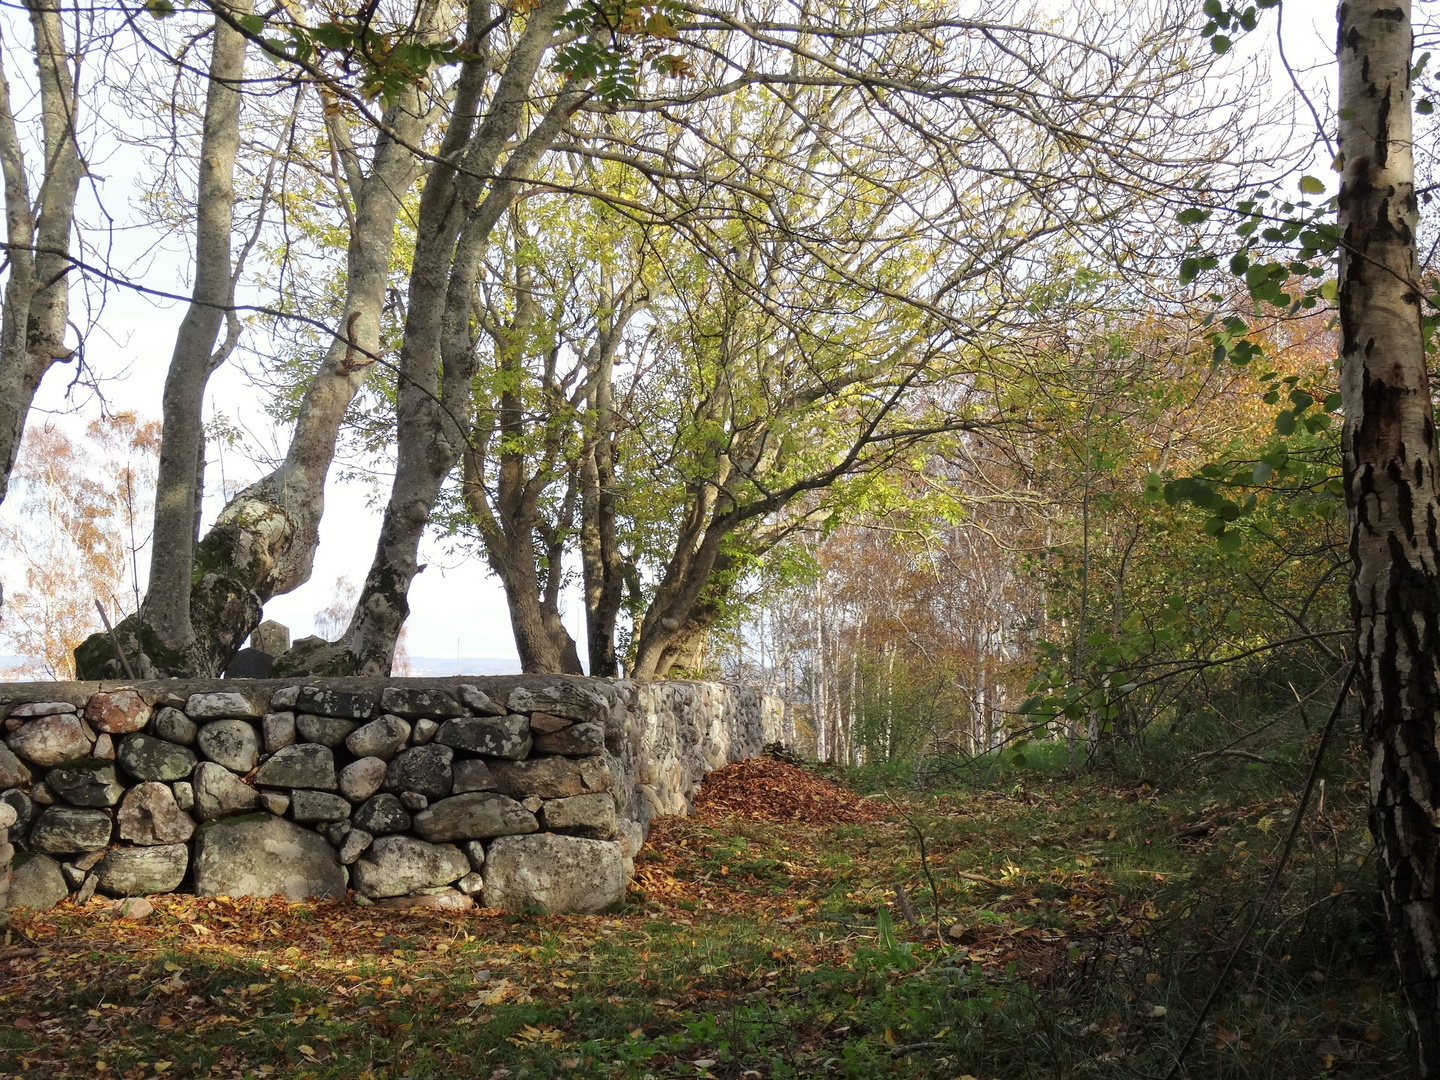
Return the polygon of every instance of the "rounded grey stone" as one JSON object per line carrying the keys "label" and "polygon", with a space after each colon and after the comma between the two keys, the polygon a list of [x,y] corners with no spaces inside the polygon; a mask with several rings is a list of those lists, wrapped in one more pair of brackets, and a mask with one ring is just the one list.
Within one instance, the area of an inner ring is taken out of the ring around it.
{"label": "rounded grey stone", "polygon": [[440,799],[450,794],[453,783],[452,763],[454,755],[453,749],[436,743],[411,748],[399,754],[389,763],[383,789],[392,792],[416,791],[430,799]]}
{"label": "rounded grey stone", "polygon": [[296,727],[295,714],[291,712],[267,713],[262,722],[267,752],[273,753],[296,742]]}
{"label": "rounded grey stone", "polygon": [[6,745],[0,745],[0,790],[17,788],[30,783],[31,779],[31,772]]}
{"label": "rounded grey stone", "polygon": [[95,867],[98,891],[116,897],[148,895],[173,892],[184,878],[189,862],[189,852],[186,843],[174,843],[169,845],[123,848],[111,848]]}
{"label": "rounded grey stone", "polygon": [[428,888],[445,886],[470,872],[469,862],[456,846],[431,844],[406,836],[386,836],[373,841],[365,855],[356,862],[352,871],[354,886],[358,892],[372,899],[400,896]]}
{"label": "rounded grey stone", "polygon": [[504,717],[465,717],[447,720],[439,729],[434,742],[476,754],[515,760],[523,759],[530,752],[531,742],[529,718],[518,714],[511,714]]}
{"label": "rounded grey stone", "polygon": [[351,811],[351,804],[342,796],[326,792],[303,789],[296,789],[291,792],[291,815],[295,821],[305,823],[328,822],[339,822],[349,818]]}
{"label": "rounded grey stone", "polygon": [[387,772],[387,763],[379,757],[364,757],[347,765],[339,774],[339,789],[345,797],[355,803],[363,802],[380,790]]}
{"label": "rounded grey stone", "polygon": [[455,796],[437,802],[414,816],[412,828],[423,839],[434,842],[477,839],[536,832],[540,828],[536,817],[513,799],[495,792],[474,792]]}
{"label": "rounded grey stone", "polygon": [[259,740],[254,726],[241,719],[223,719],[206,724],[198,733],[197,744],[200,752],[211,761],[239,774],[245,774],[254,768],[259,754]]}
{"label": "rounded grey stone", "polygon": [[115,762],[103,759],[84,758],[50,769],[46,774],[46,783],[50,790],[67,802],[75,806],[96,808],[115,806],[125,794],[125,789],[117,780]]}
{"label": "rounded grey stone", "polygon": [[118,834],[121,839],[145,846],[181,844],[190,839],[195,829],[195,821],[180,808],[170,788],[158,782],[144,782],[129,790],[125,795],[117,815]]}
{"label": "rounded grey stone", "polygon": [[412,822],[410,815],[396,796],[387,792],[372,797],[356,810],[352,817],[353,826],[378,836],[404,832],[410,829]]}
{"label": "rounded grey stone", "polygon": [[6,904],[7,908],[27,908],[35,910],[46,910],[63,901],[70,893],[59,862],[42,854],[32,854],[27,857],[16,855]]}
{"label": "rounded grey stone", "polygon": [[50,767],[89,755],[91,740],[87,738],[79,717],[73,713],[49,715],[30,720],[8,736],[6,743],[16,755],[36,765]]}
{"label": "rounded grey stone", "polygon": [[16,789],[0,792],[0,801],[9,806],[14,810],[16,817],[14,828],[17,834],[23,834],[34,819],[37,813],[35,805],[31,798],[23,791]]}
{"label": "rounded grey stone", "polygon": [[568,912],[595,913],[623,899],[625,883],[622,857],[618,843],[550,834],[496,838],[488,847],[483,873],[485,905],[515,911],[537,907],[552,913]]}
{"label": "rounded grey stone", "polygon": [[333,752],[327,747],[312,743],[285,746],[261,765],[254,778],[255,784],[263,786],[297,788],[332,791],[337,787]]}
{"label": "rounded grey stone", "polygon": [[196,767],[193,780],[196,815],[204,822],[256,809],[259,805],[258,791],[244,783],[235,775],[223,766],[213,762],[203,762]]}
{"label": "rounded grey stone", "polygon": [[386,714],[353,730],[345,739],[346,748],[357,757],[375,757],[388,762],[405,747],[411,732],[411,725],[405,720],[397,716]]}
{"label": "rounded grey stone", "polygon": [[338,747],[345,743],[347,737],[359,726],[355,720],[304,713],[299,713],[296,717],[296,729],[299,737],[302,741],[314,743],[333,748]]}
{"label": "rounded grey stone", "polygon": [[141,733],[132,733],[125,736],[117,748],[116,759],[128,774],[140,781],[173,781],[187,778],[194,768],[197,760],[195,754],[187,748]]}
{"label": "rounded grey stone", "polygon": [[193,745],[199,730],[198,726],[181,711],[172,707],[162,707],[152,722],[152,727],[155,734],[167,741],[186,746]]}
{"label": "rounded grey stone", "polygon": [[345,897],[346,873],[332,847],[319,834],[285,819],[262,813],[208,823],[201,827],[195,845],[193,864],[196,895],[267,896],[279,894],[296,903],[314,897]]}

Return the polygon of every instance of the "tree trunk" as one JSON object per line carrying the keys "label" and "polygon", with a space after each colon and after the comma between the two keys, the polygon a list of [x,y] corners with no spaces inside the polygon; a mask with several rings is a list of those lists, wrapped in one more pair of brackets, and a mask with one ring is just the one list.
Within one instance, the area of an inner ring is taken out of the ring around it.
{"label": "tree trunk", "polygon": [[588,94],[568,84],[554,99],[543,117],[508,156],[499,175],[483,193],[473,178],[492,174],[499,155],[519,127],[543,55],[550,45],[565,0],[545,0],[529,13],[526,28],[506,68],[491,109],[465,156],[466,171],[431,176],[422,199],[401,362],[402,377],[397,402],[397,470],[374,558],[344,642],[344,655],[329,661],[329,670],[349,669],[361,675],[388,674],[399,634],[408,615],[408,588],[418,570],[418,546],[443,483],[466,447],[476,355],[469,325],[485,251],[494,226],[519,193],[521,185]]}
{"label": "tree trunk", "polygon": [[[189,571],[191,624],[196,640],[190,655],[169,658],[141,620],[133,616],[114,628],[131,663],[164,676],[216,675],[259,621],[263,603],[304,583],[310,577],[324,505],[324,488],[346,410],[363,384],[379,346],[386,285],[396,223],[404,199],[419,174],[419,164],[407,146],[419,143],[433,119],[421,110],[419,95],[409,92],[385,114],[386,126],[399,137],[377,134],[368,174],[363,168],[340,115],[326,117],[333,148],[343,164],[347,190],[340,193],[353,204],[354,223],[347,250],[343,319],[304,393],[285,461],[276,469],[232,498],[203,539],[195,546]],[[114,677],[123,674],[108,635],[96,633],[76,650],[78,678]]]}
{"label": "tree trunk", "polygon": [[1416,1077],[1440,1078],[1440,760],[1436,739],[1440,702],[1440,469],[1425,358],[1415,234],[1418,222],[1412,151],[1410,70],[1412,39],[1409,0],[1347,0],[1339,7],[1340,142],[1343,165],[1339,226],[1343,244],[1340,262],[1341,386],[1345,416],[1342,447],[1350,528],[1351,598],[1357,633],[1358,685],[1371,756],[1371,827],[1377,847],[1380,883],[1411,1032]]}
{"label": "tree trunk", "polygon": [[[203,396],[210,376],[233,350],[240,325],[232,310],[234,290],[231,243],[235,201],[234,172],[240,144],[241,83],[248,41],[217,16],[212,33],[213,45],[198,165],[195,264],[192,299],[178,331],[163,393],[163,436],[158,466],[150,573],[142,616],[167,656],[178,654],[173,662],[185,670],[203,670],[204,662],[198,654],[180,660],[196,646],[190,607],[195,528],[203,493],[196,485],[204,453]],[[235,0],[230,9],[237,15],[248,15],[251,0]],[[226,342],[216,351],[220,327],[229,320]],[[135,671],[141,678],[153,677],[155,671]]]}
{"label": "tree trunk", "polygon": [[84,169],[76,142],[75,119],[79,104],[70,74],[59,9],[42,0],[25,0],[34,37],[44,148],[38,215],[30,191],[18,129],[11,109],[9,85],[0,67],[0,164],[4,175],[6,222],[5,254],[9,266],[0,325],[0,503],[4,499],[30,407],[43,376],[55,362],[70,358],[63,343],[68,319],[68,273],[72,267],[69,258],[76,194]]}

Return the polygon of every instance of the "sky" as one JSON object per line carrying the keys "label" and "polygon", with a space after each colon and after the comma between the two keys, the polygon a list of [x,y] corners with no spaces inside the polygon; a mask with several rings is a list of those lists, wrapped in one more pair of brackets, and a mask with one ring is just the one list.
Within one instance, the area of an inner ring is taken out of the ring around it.
{"label": "sky", "polygon": [[[420,557],[428,566],[411,587],[407,645],[413,657],[481,657],[516,661],[502,589],[478,558],[449,557],[435,540],[427,538]],[[158,418],[165,373],[183,305],[120,291],[111,297],[104,319],[105,332],[94,334],[87,343],[89,364],[101,377],[106,406],[115,411],[132,410],[147,418]],[[330,603],[339,577],[359,585],[366,574],[379,530],[381,509],[374,494],[388,492],[389,478],[380,476],[378,486],[344,481],[333,468],[326,490],[326,508],[313,575],[303,587],[267,603],[264,614],[289,626],[294,639],[313,632],[315,614]],[[1302,79],[1323,93],[1329,78],[1334,26],[1331,4],[1290,4],[1283,30],[1287,57]],[[212,376],[206,398],[206,419],[221,415],[237,427],[285,444],[242,363],[231,362]],[[144,193],[140,180],[154,171],[137,148],[123,148],[106,157],[96,184],[110,213],[123,217]],[[92,394],[66,395],[70,369],[59,365],[41,387],[30,423],[56,423],[76,434],[99,408]],[[263,476],[265,465],[211,443],[208,460],[205,522],[211,522],[221,507],[221,477],[231,487]],[[143,284],[183,294],[186,261],[176,246],[154,248]],[[29,78],[34,64],[14,47],[29,40],[29,30],[10,12],[0,16],[6,51],[6,72],[13,83]],[[1273,77],[1286,78],[1273,56],[1273,21],[1246,46],[1270,61]],[[138,256],[153,236],[122,232],[117,240],[116,262]],[[571,595],[566,621],[577,640],[584,640],[578,597]],[[15,570],[0,557],[0,571],[8,578]],[[13,498],[2,513],[14,513]]]}

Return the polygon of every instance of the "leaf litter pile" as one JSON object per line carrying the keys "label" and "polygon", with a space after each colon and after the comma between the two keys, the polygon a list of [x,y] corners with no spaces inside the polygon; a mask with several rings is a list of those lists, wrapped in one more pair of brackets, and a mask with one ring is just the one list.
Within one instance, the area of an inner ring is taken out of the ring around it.
{"label": "leaf litter pile", "polygon": [[704,821],[728,816],[757,821],[798,822],[815,825],[856,824],[887,818],[886,808],[839,785],[821,778],[805,768],[773,757],[759,756],[726,766],[707,775],[695,800],[695,815]]}
{"label": "leaf litter pile", "polygon": [[[178,896],[158,898],[144,922],[114,920],[106,900],[13,915],[0,944],[0,1079],[377,1080],[564,1080],[898,1078],[997,1080],[1032,1076],[1038,993],[1067,971],[1067,956],[1125,975],[1114,993],[1093,981],[1094,1004],[1046,1012],[1065,1074],[1105,1077],[1164,1071],[1161,1053],[1196,996],[1193,985],[1167,997],[1168,975],[1148,946],[1178,912],[1262,860],[1225,857],[1240,839],[1257,848],[1267,835],[1257,809],[1236,807],[1209,839],[1219,869],[1182,884],[1196,845],[1170,839],[1192,814],[1112,791],[979,791],[879,802],[783,761],[760,758],[711,773],[692,817],[656,819],[625,906],[600,916],[542,916],[483,910],[423,915],[342,904]],[[1220,1066],[1240,1053],[1276,1064],[1275,1076],[1309,1077],[1333,1064],[1347,1080],[1393,1075],[1402,1045],[1390,995],[1354,992],[1333,976],[1324,985],[1303,979],[1314,1000],[1289,999],[1284,1024],[1272,1021],[1263,995],[1242,1008],[1219,1007],[1194,1075],[1246,1075]],[[929,869],[940,891],[933,899],[911,835],[918,824],[929,838]],[[920,925],[908,925],[896,903],[898,885],[909,893]]]}

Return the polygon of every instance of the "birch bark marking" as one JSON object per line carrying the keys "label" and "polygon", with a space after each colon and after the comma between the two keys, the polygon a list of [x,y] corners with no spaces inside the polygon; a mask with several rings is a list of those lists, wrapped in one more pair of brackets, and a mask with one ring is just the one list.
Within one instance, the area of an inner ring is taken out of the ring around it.
{"label": "birch bark marking", "polygon": [[1345,415],[1343,451],[1350,538],[1352,610],[1357,629],[1358,684],[1371,755],[1371,826],[1379,856],[1380,883],[1410,1026],[1415,1074],[1425,1080],[1440,1078],[1440,789],[1440,751],[1436,742],[1440,702],[1440,469],[1425,361],[1415,237],[1418,215],[1413,178],[1410,70],[1412,39],[1409,0],[1348,0],[1339,6],[1340,141],[1343,164],[1339,225],[1343,242],[1340,264],[1341,384]]}

